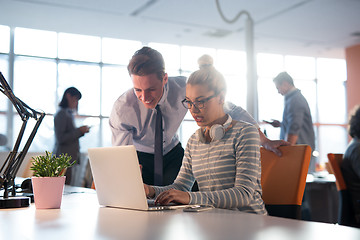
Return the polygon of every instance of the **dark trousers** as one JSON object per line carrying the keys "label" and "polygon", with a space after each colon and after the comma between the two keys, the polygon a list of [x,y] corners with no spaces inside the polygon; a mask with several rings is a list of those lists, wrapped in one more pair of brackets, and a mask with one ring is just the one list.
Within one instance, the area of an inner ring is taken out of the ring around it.
{"label": "dark trousers", "polygon": [[[179,171],[182,164],[182,160],[184,155],[184,150],[182,147],[180,142],[169,152],[163,156],[163,186],[172,184],[177,176]],[[137,151],[139,162],[142,166],[142,177],[144,183],[150,185],[154,185],[154,154],[145,153],[143,152]]]}
{"label": "dark trousers", "polygon": [[65,174],[66,177],[65,182],[66,185],[72,185],[72,180],[73,170],[74,172],[73,165],[72,167],[68,167]]}

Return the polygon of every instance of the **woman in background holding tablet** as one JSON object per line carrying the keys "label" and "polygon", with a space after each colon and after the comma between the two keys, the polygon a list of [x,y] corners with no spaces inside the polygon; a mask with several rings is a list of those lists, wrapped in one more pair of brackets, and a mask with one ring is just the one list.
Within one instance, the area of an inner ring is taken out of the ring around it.
{"label": "woman in background holding tablet", "polygon": [[[235,209],[242,211],[260,214],[267,214],[261,195],[261,175],[259,134],[256,127],[248,123],[232,120],[230,115],[224,113],[223,107],[226,90],[225,78],[210,64],[191,74],[186,84],[186,97],[183,101],[183,105],[189,110],[200,128],[191,136],[187,144],[181,169],[174,183],[163,187],[144,185],[147,197],[156,199],[156,203],[165,204],[172,202],[184,204],[202,204],[211,205],[218,208]],[[199,183],[199,192],[190,192],[195,180]]]}

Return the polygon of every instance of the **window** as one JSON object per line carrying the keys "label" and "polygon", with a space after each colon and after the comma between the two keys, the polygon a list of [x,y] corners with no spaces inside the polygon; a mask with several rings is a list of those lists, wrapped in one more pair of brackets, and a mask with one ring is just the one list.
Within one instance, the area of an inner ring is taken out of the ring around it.
{"label": "window", "polygon": [[80,101],[79,100],[78,113],[81,115],[100,115],[100,66],[96,64],[87,64],[77,63],[65,61],[61,61],[58,66],[59,70],[59,78],[57,92],[60,101],[63,94],[65,90],[69,87],[75,87],[82,93],[82,97]]}
{"label": "window", "polygon": [[55,96],[56,88],[56,74],[57,76],[56,62],[53,60],[33,58],[31,57],[16,57],[14,67],[14,86],[13,90],[14,94],[29,106],[34,109],[39,111],[43,111],[47,113],[55,113],[56,100]]}
{"label": "window", "polygon": [[257,70],[259,78],[269,78],[273,79],[276,75],[283,71],[284,71],[284,58],[282,55],[276,54],[270,54],[260,53],[258,54],[257,55]]}
{"label": "window", "polygon": [[5,124],[6,122],[6,115],[0,114],[0,121],[4,124],[0,124],[0,134],[6,135],[6,131],[7,125]]}
{"label": "window", "polygon": [[[55,139],[54,138],[54,132],[53,117],[50,115],[46,115],[43,120],[40,126],[30,147],[29,151],[52,151],[53,149]],[[23,149],[24,146],[30,135],[30,134],[34,127],[36,123],[35,119],[29,118],[27,123],[25,132],[22,139],[19,149]],[[21,129],[23,122],[17,112],[14,116],[14,125],[13,138],[15,142]]]}
{"label": "window", "polygon": [[247,69],[246,58],[246,54],[243,52],[237,51],[223,50],[221,49],[217,51],[216,63],[214,61],[214,66],[219,72],[223,74],[226,81],[227,86],[226,101],[229,101],[244,108],[245,108],[246,104],[247,92],[247,82],[246,75]]}
{"label": "window", "polygon": [[318,82],[319,100],[318,104],[319,110],[319,121],[323,123],[327,123],[344,124],[347,122],[346,109],[346,95],[345,82],[347,78],[346,73],[346,64],[344,60],[338,59],[328,59],[320,58],[317,60],[318,76]]}
{"label": "window", "polygon": [[280,133],[280,128],[275,128],[270,125],[266,124],[261,124],[261,121],[264,120],[270,121],[274,119],[280,121],[282,120],[283,106],[284,101],[282,96],[278,93],[276,88],[273,82],[273,78],[278,74],[284,70],[284,56],[276,54],[272,54],[258,53],[257,56],[258,87],[258,106],[260,126],[263,132],[271,139],[279,139]]}
{"label": "window", "polygon": [[15,54],[28,55],[44,57],[55,58],[57,55],[57,36],[56,32],[36,30],[32,29],[22,28],[15,28],[14,39],[15,37],[14,50]]}
{"label": "window", "polygon": [[[132,87],[132,83],[126,68],[129,60],[136,50],[140,49],[144,43],[138,41],[99,37],[22,28],[14,28],[14,93],[33,109],[46,111],[47,115],[40,127],[30,150],[35,151],[53,150],[54,141],[53,118],[65,89],[71,86],[77,87],[82,93],[82,98],[79,104],[78,114],[75,119],[77,127],[85,124],[92,126],[89,134],[80,139],[81,151],[85,153],[88,147],[111,146],[111,132],[107,121],[114,103],[119,96]],[[343,152],[347,146],[346,117],[346,64],[344,59],[330,59],[263,53],[258,53],[257,59],[259,114],[259,120],[282,119],[284,98],[277,91],[272,80],[280,71],[287,71],[294,79],[296,87],[300,89],[308,102],[312,113],[317,139],[317,148],[320,153],[319,158],[320,162],[327,161],[326,154],[331,151]],[[209,54],[214,58],[214,65],[224,76],[227,82],[227,100],[246,108],[247,83],[246,76],[246,54],[241,51],[159,43],[149,43],[150,47],[157,49],[164,57],[169,76],[181,75],[188,77],[190,73],[199,69],[197,59],[204,54]],[[10,34],[10,27],[0,25],[0,70],[8,81]],[[198,128],[189,111],[178,131],[183,147],[188,139]],[[265,124],[259,124],[270,139],[279,139],[279,129]],[[0,98],[0,122],[7,122],[7,100],[5,96]],[[15,139],[22,124],[21,120],[15,112],[13,135]],[[34,122],[30,119],[26,134],[32,129]],[[1,124],[0,131],[6,131],[6,124]]]}
{"label": "window", "polygon": [[0,53],[9,53],[10,43],[10,28],[7,26],[0,25]]}
{"label": "window", "polygon": [[149,47],[153,48],[160,52],[164,58],[166,71],[169,75],[170,76],[175,76],[179,75],[180,63],[181,58],[180,53],[180,46],[176,45],[159,43],[149,43]]}
{"label": "window", "polygon": [[141,42],[137,41],[124,40],[118,39],[107,38],[103,38],[102,41],[102,62],[106,63],[127,65],[128,63],[135,51],[141,48]]}
{"label": "window", "polygon": [[58,57],[62,59],[67,59],[83,61],[96,62],[100,62],[101,58],[101,41],[100,37],[89,36],[73,34],[63,33],[59,33],[58,38]]}
{"label": "window", "polygon": [[[9,84],[10,84],[8,80],[8,57],[5,55],[0,55],[0,71]],[[1,93],[0,96],[0,111],[6,111],[7,109],[7,99],[8,99],[5,95]]]}
{"label": "window", "polygon": [[346,64],[345,60],[339,59],[331,59],[319,58],[317,61],[318,93],[318,100],[317,104],[319,112],[319,133],[318,137],[320,157],[320,161],[324,162],[328,160],[326,154],[330,152],[336,152],[343,153],[346,149],[348,138],[346,126],[347,121],[346,104],[346,91],[345,82],[347,78],[346,71]]}
{"label": "window", "polygon": [[[88,133],[83,137],[79,139],[80,145],[80,151],[83,152],[87,152],[88,148],[100,146],[100,132],[101,128],[100,123],[100,118],[98,117],[77,117],[75,120],[76,127],[77,126],[87,125],[91,127],[89,133]],[[81,103],[80,101],[79,106]]]}
{"label": "window", "polygon": [[[271,54],[258,54],[257,61],[258,70],[259,116],[260,120],[282,119],[283,102],[283,98],[277,91],[272,80],[280,71],[286,71],[293,77],[295,86],[300,90],[308,102],[312,116],[316,135],[316,147],[320,154],[318,160],[319,163],[327,161],[326,153],[335,151],[340,152],[344,152],[347,144],[346,129],[344,128],[346,121],[346,107],[345,103],[346,95],[346,91],[344,82],[346,79],[346,70],[345,61],[340,59],[316,59],[311,57],[291,56],[282,57],[281,55]],[[267,134],[270,139],[278,139],[280,130],[266,124],[261,124],[261,127]],[[331,131],[332,136],[328,135]]]}
{"label": "window", "polygon": [[120,96],[129,89],[133,87],[131,79],[129,75],[126,67],[117,67],[109,66],[107,67],[103,67],[102,74],[102,107],[101,112],[103,116],[110,116],[111,111],[114,103],[117,99]]}
{"label": "window", "polygon": [[311,57],[290,56],[285,56],[285,68],[288,73],[295,79],[310,80],[314,80],[316,75],[315,74],[315,58]]}
{"label": "window", "polygon": [[216,62],[216,49],[210,48],[205,48],[189,46],[182,46],[181,49],[181,69],[184,71],[192,72],[198,70],[199,68],[197,61],[199,57],[203,56],[201,55],[207,54],[213,57]]}
{"label": "window", "polygon": [[101,143],[102,145],[100,146],[110,146],[112,145],[111,140],[112,134],[109,125],[109,119],[107,118],[101,120],[102,127],[101,134]]}

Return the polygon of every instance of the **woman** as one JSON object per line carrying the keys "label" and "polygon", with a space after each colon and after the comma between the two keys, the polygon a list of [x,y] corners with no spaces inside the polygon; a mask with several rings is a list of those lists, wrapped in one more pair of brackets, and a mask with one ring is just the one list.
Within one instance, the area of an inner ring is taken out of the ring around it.
{"label": "woman", "polygon": [[[78,128],[75,127],[74,118],[73,114],[77,111],[78,106],[78,102],[82,96],[79,90],[74,87],[69,87],[71,88],[66,89],[64,93],[57,112],[54,117],[55,141],[55,145],[53,153],[57,155],[66,154],[72,157],[72,161],[77,161],[79,164],[80,156],[79,138],[85,135],[84,134],[89,132],[89,126],[82,126]],[[66,172],[66,184],[72,184],[72,175],[73,169],[69,167]]]}
{"label": "woman", "polygon": [[356,226],[360,228],[360,106],[356,106],[352,111],[349,122],[348,129],[349,135],[353,138],[346,150],[344,156],[341,168],[347,187],[349,190],[352,201],[355,216]]}
{"label": "woman", "polygon": [[[151,198],[156,197],[155,203],[166,204],[173,202],[184,204],[208,204],[218,208],[235,209],[242,211],[260,214],[267,214],[261,195],[261,174],[258,130],[252,125],[244,122],[232,120],[230,116],[224,113],[223,107],[226,89],[224,77],[210,64],[191,74],[186,85],[186,97],[183,101],[184,106],[189,109],[199,128],[190,138],[187,144],[181,169],[176,179],[172,185],[161,187],[144,185],[147,196]],[[199,183],[199,192],[189,192],[195,180]]]}

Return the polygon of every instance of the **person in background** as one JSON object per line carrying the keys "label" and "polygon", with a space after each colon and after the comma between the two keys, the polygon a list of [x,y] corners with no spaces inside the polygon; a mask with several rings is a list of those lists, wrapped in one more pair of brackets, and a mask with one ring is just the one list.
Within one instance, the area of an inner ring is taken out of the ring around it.
{"label": "person in background", "polygon": [[[292,77],[286,72],[280,72],[273,80],[273,81],[280,95],[284,96],[284,109],[282,122],[275,120],[271,122],[264,121],[275,127],[280,127],[280,139],[284,139],[293,145],[298,144],[306,144],[311,147],[313,152],[315,149],[315,137],[310,109],[307,101],[301,93],[301,91],[295,87]],[[302,220],[311,220],[311,213],[309,205],[309,200],[305,191],[303,197],[301,209]],[[311,153],[311,160],[309,166],[308,173],[310,174],[315,172],[316,159]]]}
{"label": "person in background", "polygon": [[[180,143],[177,131],[187,113],[187,109],[183,107],[181,102],[185,97],[185,92],[186,78],[182,76],[174,77],[169,77],[165,70],[165,64],[162,55],[157,51],[149,47],[143,47],[133,55],[128,65],[128,71],[133,83],[134,87],[126,92],[117,99],[114,104],[110,116],[109,123],[112,133],[112,146],[125,145],[135,145],[138,155],[139,161],[142,167],[142,176],[145,184],[154,185],[154,179],[155,124],[158,111],[157,106],[161,110],[163,122],[163,181],[161,185],[168,185],[172,183],[176,177],[181,166],[184,154],[184,150]],[[252,121],[256,124],[255,120],[244,110],[230,103],[226,104],[228,112],[237,120]],[[280,141],[272,142],[266,138],[264,141],[268,149],[271,149],[278,154],[281,154],[277,147],[285,143]]]}
{"label": "person in background", "polygon": [[0,146],[3,146],[7,144],[7,137],[5,135],[1,134],[0,135]]}
{"label": "person in background", "polygon": [[360,227],[360,104],[351,111],[348,128],[348,132],[352,139],[347,148],[345,152],[341,166],[341,170],[343,174],[344,179],[351,196],[355,217],[357,227]]}
{"label": "person in background", "polygon": [[[189,204],[205,204],[220,208],[232,209],[246,212],[266,215],[267,213],[261,195],[261,186],[260,141],[258,129],[254,125],[241,121],[233,120],[230,115],[224,112],[224,107],[226,88],[225,79],[211,64],[191,74],[186,85],[186,97],[182,102],[185,108],[189,109],[199,128],[189,139],[186,147],[185,154],[180,172],[173,184],[164,187],[144,185],[147,197],[156,198],[155,203],[164,204],[174,203]],[[200,191],[194,192],[190,191],[196,179]]]}
{"label": "person in background", "polygon": [[[273,80],[273,81],[279,93],[280,94],[285,97],[284,100],[284,106],[283,117],[282,122],[275,120],[271,122],[265,121],[265,122],[270,124],[274,127],[280,127],[280,139],[287,140],[291,145],[300,144],[306,144],[311,146],[313,152],[315,149],[315,137],[311,113],[308,103],[304,96],[302,94],[300,90],[295,87],[292,77],[286,72],[280,72]],[[308,173],[312,173],[315,172],[315,168],[316,160],[314,156],[312,156],[311,161],[309,167]]]}
{"label": "person in background", "polygon": [[[74,115],[78,108],[78,101],[81,99],[82,95],[79,90],[74,87],[70,87],[65,90],[61,101],[59,104],[59,108],[54,117],[55,143],[53,153],[57,155],[66,154],[72,157],[72,162],[76,161],[77,164],[80,164],[80,151],[79,138],[85,134],[89,132],[89,127],[85,125],[77,128],[74,121]],[[66,176],[66,184],[73,184],[74,173],[74,169],[75,168],[71,167],[67,169],[65,176]]]}

